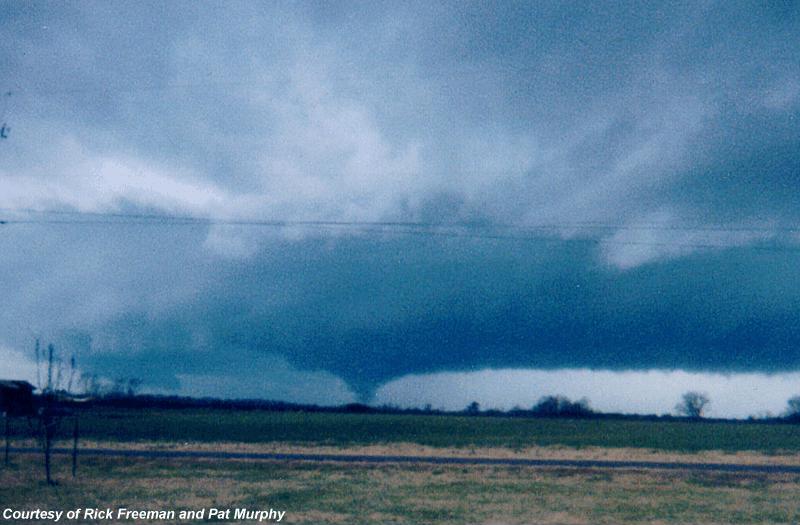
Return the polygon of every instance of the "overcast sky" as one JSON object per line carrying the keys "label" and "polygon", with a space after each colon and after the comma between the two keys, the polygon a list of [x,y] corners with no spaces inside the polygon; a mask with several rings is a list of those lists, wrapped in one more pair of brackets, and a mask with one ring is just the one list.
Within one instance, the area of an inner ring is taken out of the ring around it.
{"label": "overcast sky", "polygon": [[[717,416],[757,413],[757,402],[738,402],[744,389],[719,386],[730,379],[763,391],[764,410],[780,410],[800,361],[800,15],[798,2],[574,3],[542,2],[206,2],[0,2],[0,7],[0,116],[8,137],[0,140],[0,221],[0,298],[0,352],[3,375],[28,375],[34,337],[54,342],[64,355],[75,353],[82,369],[106,377],[141,377],[150,391],[332,403],[361,400],[454,407],[471,397],[497,406],[528,405],[545,393],[584,394],[600,408],[668,412],[686,388],[718,393]],[[394,227],[264,227],[229,222],[268,221],[423,222],[425,229],[410,236]],[[203,217],[214,224],[81,215],[70,212]]]}

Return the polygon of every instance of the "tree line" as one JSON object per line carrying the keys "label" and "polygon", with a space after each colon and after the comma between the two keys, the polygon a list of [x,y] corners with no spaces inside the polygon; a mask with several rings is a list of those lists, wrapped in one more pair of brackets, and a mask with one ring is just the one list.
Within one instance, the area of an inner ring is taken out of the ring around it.
{"label": "tree line", "polygon": [[[563,395],[545,395],[529,408],[515,407],[506,411],[498,409],[483,410],[476,400],[462,410],[435,409],[430,405],[420,408],[402,408],[391,405],[378,406],[355,403],[332,407],[256,399],[227,400],[210,398],[194,398],[174,396],[140,395],[139,391],[144,382],[141,378],[120,376],[110,380],[101,377],[94,373],[77,373],[76,360],[74,355],[65,363],[50,344],[44,352],[37,339],[35,349],[37,384],[42,399],[51,400],[57,397],[90,400],[95,404],[134,407],[204,407],[250,409],[318,411],[319,412],[444,414],[534,416],[545,417],[590,417],[605,416],[636,417],[667,417],[671,416],[611,414],[599,412],[591,407],[586,397],[574,401]],[[705,418],[711,401],[707,392],[689,391],[682,395],[675,407],[675,414],[679,417],[694,419]],[[761,417],[751,416],[750,419],[783,419],[800,422],[800,394],[789,399],[785,411],[777,418],[771,416]]]}

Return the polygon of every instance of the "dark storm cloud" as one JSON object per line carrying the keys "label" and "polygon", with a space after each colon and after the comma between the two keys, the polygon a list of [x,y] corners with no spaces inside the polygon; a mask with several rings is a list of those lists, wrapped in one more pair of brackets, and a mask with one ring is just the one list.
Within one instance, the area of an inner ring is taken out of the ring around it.
{"label": "dark storm cloud", "polygon": [[[561,248],[539,243],[505,244],[509,241],[434,241],[386,240],[376,246],[373,240],[338,241],[333,248],[326,248],[323,241],[277,242],[272,253],[261,253],[256,260],[226,262],[209,271],[198,261],[185,269],[213,275],[213,280],[195,279],[195,286],[177,297],[173,285],[159,284],[142,275],[134,281],[142,287],[138,310],[105,316],[85,326],[87,339],[74,320],[62,337],[65,346],[72,345],[89,365],[108,374],[121,373],[147,377],[153,386],[177,387],[176,376],[214,373],[230,377],[246,373],[271,354],[284,355],[295,368],[333,372],[364,394],[388,379],[414,372],[500,367],[682,368],[691,370],[774,371],[796,368],[800,361],[800,329],[797,318],[800,290],[795,275],[798,254],[732,251],[700,254],[622,272],[608,270],[585,245]],[[83,302],[103,301],[114,295],[113,288],[80,297]],[[158,274],[185,280],[178,271],[163,268]],[[150,256],[143,253],[126,264],[141,265]],[[166,286],[174,296],[165,299],[159,287]],[[78,286],[91,286],[88,274]],[[155,239],[169,238],[169,232],[159,232]],[[66,306],[75,298],[61,298]]]}
{"label": "dark storm cloud", "polygon": [[[797,368],[800,348],[797,213],[800,164],[800,17],[795,3],[628,4],[486,3],[399,4],[105,3],[3,5],[0,53],[11,138],[0,143],[0,204],[8,218],[32,218],[21,208],[186,214],[228,218],[461,221],[555,225],[544,242],[384,235],[216,226],[5,225],[0,231],[0,286],[7,306],[0,315],[0,345],[21,349],[38,333],[79,351],[87,365],[108,376],[144,375],[153,387],[173,388],[188,377],[240,378],[270,368],[289,378],[294,368],[338,375],[362,394],[401,374],[486,367],[670,368],[773,371]],[[583,221],[602,222],[604,229],[582,229]]]}

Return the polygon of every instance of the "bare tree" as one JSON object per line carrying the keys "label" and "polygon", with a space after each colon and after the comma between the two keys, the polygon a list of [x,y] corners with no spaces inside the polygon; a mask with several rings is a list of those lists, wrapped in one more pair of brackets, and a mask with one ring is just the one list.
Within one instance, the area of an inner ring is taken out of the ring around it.
{"label": "bare tree", "polygon": [[693,418],[702,418],[705,410],[710,403],[710,400],[707,394],[695,391],[691,391],[683,394],[681,401],[677,404],[675,408],[678,413]]}
{"label": "bare tree", "polygon": [[127,379],[127,389],[126,393],[128,397],[135,397],[139,389],[143,382],[140,378],[131,377]]}
{"label": "bare tree", "polygon": [[69,362],[70,368],[68,383],[67,382],[66,390],[68,393],[72,393],[72,387],[76,372],[76,360],[74,355],[72,355]]}
{"label": "bare tree", "polygon": [[[44,457],[44,463],[47,483],[54,486],[56,483],[52,476],[51,460],[53,444],[57,437],[59,429],[67,412],[64,407],[62,401],[69,396],[75,371],[75,360],[74,355],[70,360],[69,383],[66,391],[62,383],[64,376],[63,363],[58,357],[53,345],[49,344],[46,351],[42,352],[37,339],[35,349],[37,365],[37,379],[40,392],[37,414],[37,422],[34,431],[41,445]],[[41,383],[43,374],[46,378],[46,383]],[[43,366],[45,368],[44,373],[39,369]]]}
{"label": "bare tree", "polygon": [[787,408],[785,412],[785,417],[796,419],[800,418],[800,395],[794,396],[787,401]]}
{"label": "bare tree", "polygon": [[107,395],[115,397],[123,397],[125,394],[127,381],[126,377],[121,376],[114,379],[113,384],[111,385]]}
{"label": "bare tree", "polygon": [[36,384],[37,388],[41,389],[42,385],[41,378],[41,357],[40,340],[37,338],[35,342],[35,353],[36,375],[36,379],[37,383]]}
{"label": "bare tree", "polygon": [[94,373],[82,373],[78,382],[78,387],[83,394],[94,397],[100,396],[102,393],[102,386],[98,375]]}
{"label": "bare tree", "polygon": [[476,401],[472,401],[464,410],[464,412],[472,415],[480,413],[480,404]]}

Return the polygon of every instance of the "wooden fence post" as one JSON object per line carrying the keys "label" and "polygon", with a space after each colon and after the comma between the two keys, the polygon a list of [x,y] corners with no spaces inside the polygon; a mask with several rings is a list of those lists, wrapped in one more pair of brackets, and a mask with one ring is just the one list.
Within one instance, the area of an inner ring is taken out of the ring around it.
{"label": "wooden fence post", "polygon": [[4,412],[3,414],[5,429],[5,446],[4,461],[5,465],[10,465],[10,427],[9,416],[7,412]]}
{"label": "wooden fence post", "polygon": [[77,466],[78,450],[78,443],[79,429],[78,416],[76,413],[74,417],[73,439],[72,462],[72,478],[76,477]]}

